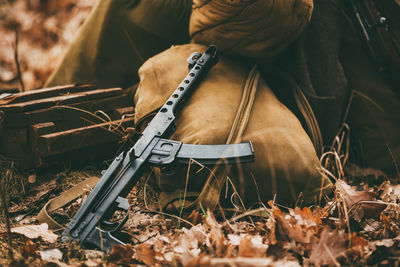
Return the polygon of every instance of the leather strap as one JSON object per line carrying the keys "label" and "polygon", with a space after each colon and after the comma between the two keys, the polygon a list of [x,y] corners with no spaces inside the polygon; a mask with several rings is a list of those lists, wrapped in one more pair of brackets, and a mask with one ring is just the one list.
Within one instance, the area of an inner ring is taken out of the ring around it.
{"label": "leather strap", "polygon": [[87,190],[91,190],[97,183],[100,179],[97,177],[89,177],[89,178],[78,184],[74,186],[70,189],[62,193],[57,197],[50,200],[46,203],[37,216],[38,221],[41,223],[47,223],[50,230],[58,230],[66,228],[59,223],[48,214],[54,211],[65,206],[71,202],[84,194]]}
{"label": "leather strap", "polygon": [[323,151],[323,140],[321,131],[313,110],[305,95],[303,91],[299,86],[296,80],[294,80],[292,76],[278,67],[270,65],[266,65],[264,68],[268,75],[268,77],[278,78],[280,83],[286,84],[287,90],[291,90],[296,106],[301,114],[300,114],[304,120],[305,126],[304,124],[305,129],[311,140],[317,153],[317,156],[320,157]]}
{"label": "leather strap", "polygon": [[[244,85],[241,101],[239,105],[229,134],[226,141],[227,144],[239,143],[247,126],[254,103],[255,97],[260,81],[260,74],[257,66],[254,66],[250,71]],[[216,208],[219,201],[220,193],[223,184],[231,169],[231,166],[219,165],[214,168],[198,198],[196,202],[201,204],[212,210]]]}
{"label": "leather strap", "polygon": [[[163,197],[163,205],[160,207],[165,207],[170,204],[172,204],[176,210],[181,212],[184,209],[193,209],[203,207],[213,210],[217,207],[219,200],[222,186],[231,169],[231,166],[221,165],[217,165],[212,171],[205,183],[201,192],[188,192],[183,197],[181,192],[176,192]],[[250,117],[251,111],[254,103],[255,97],[260,80],[260,74],[257,66],[255,66],[250,70],[243,88],[242,97],[236,113],[236,115],[227,138],[226,143],[227,144],[239,143],[245,130]],[[196,200],[189,200],[197,196]]]}

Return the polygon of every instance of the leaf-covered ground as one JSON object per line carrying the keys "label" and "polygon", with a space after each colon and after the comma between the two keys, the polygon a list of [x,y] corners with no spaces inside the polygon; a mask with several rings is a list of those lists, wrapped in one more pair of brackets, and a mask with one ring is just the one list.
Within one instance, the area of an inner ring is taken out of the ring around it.
{"label": "leaf-covered ground", "polygon": [[[114,247],[109,255],[96,251],[84,250],[73,244],[60,243],[60,231],[50,231],[45,224],[39,225],[36,216],[42,206],[50,199],[88,177],[100,175],[100,169],[90,167],[79,171],[68,170],[54,174],[22,174],[1,158],[1,177],[8,206],[8,216],[2,215],[0,227],[0,264],[14,266],[118,266],[122,265],[215,266],[337,266],[341,265],[368,266],[400,266],[400,186],[398,180],[387,177],[381,172],[370,169],[360,169],[346,162],[346,153],[341,146],[347,141],[346,136],[341,136],[335,146],[321,158],[326,173],[336,182],[336,193],[325,200],[324,204],[307,207],[284,207],[272,201],[255,209],[212,213],[207,210],[179,216],[160,212],[157,202],[157,192],[145,181],[141,181],[129,195],[131,206],[129,220],[126,224],[126,231],[131,235],[132,243],[124,247]],[[63,52],[94,4],[95,0],[13,0],[0,0],[0,88],[22,88],[22,83],[25,90],[40,88],[59,61]],[[53,212],[52,216],[65,225],[84,200],[79,199],[67,207]],[[6,217],[10,223],[11,232],[7,234]]]}
{"label": "leaf-covered ground", "polygon": [[[46,266],[50,263],[62,266],[107,266],[134,265],[213,266],[319,266],[323,265],[386,266],[398,266],[400,259],[400,220],[399,215],[400,185],[392,185],[387,179],[375,186],[359,183],[357,187],[348,185],[343,178],[336,182],[336,194],[321,206],[287,208],[271,201],[261,208],[226,213],[196,212],[179,217],[175,215],[160,212],[157,203],[157,193],[142,180],[128,196],[131,204],[130,217],[125,229],[131,236],[131,245],[114,247],[109,255],[90,250],[84,250],[73,244],[64,244],[60,242],[60,231],[49,231],[46,224],[39,224],[35,216],[47,200],[90,176],[99,175],[98,171],[66,171],[36,180],[27,181],[27,177],[11,171],[3,174],[10,187],[17,191],[9,195],[8,208],[12,234],[8,235],[3,223],[0,234],[1,263],[10,264],[8,240],[10,237],[12,244],[11,250],[15,260],[12,266]],[[82,199],[77,201],[65,208],[54,211],[51,215],[61,222],[66,223],[79,207]],[[357,178],[365,179],[368,177],[363,175]]]}

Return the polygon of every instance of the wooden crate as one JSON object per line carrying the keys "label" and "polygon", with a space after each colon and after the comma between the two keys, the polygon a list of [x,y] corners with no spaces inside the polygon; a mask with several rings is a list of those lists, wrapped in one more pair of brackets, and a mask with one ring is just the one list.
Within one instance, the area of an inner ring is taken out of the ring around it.
{"label": "wooden crate", "polygon": [[133,126],[133,113],[134,109],[129,91],[118,88],[99,89],[90,84],[70,85],[54,87],[7,95],[0,95],[0,154],[8,159],[15,161],[21,169],[36,169],[66,162],[90,161],[103,159],[113,156],[123,135],[123,128]]}

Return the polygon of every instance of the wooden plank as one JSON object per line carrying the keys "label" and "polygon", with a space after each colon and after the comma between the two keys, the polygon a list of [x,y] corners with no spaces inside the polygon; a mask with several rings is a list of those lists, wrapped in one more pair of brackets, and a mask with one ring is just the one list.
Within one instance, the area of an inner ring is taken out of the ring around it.
{"label": "wooden plank", "polygon": [[[108,130],[110,123],[102,123],[65,131],[43,135],[39,137],[39,147],[41,156],[46,156],[64,153],[70,151],[97,144],[105,143],[113,141],[119,141],[122,137],[116,133]],[[134,118],[127,118],[123,120],[112,121],[113,126],[122,124],[124,126],[129,125],[133,125],[134,121]]]}
{"label": "wooden plank", "polygon": [[[73,85],[65,85],[53,87],[39,89],[22,92],[13,94],[11,98],[9,98],[7,103],[18,103],[46,98],[58,96],[68,94],[86,91],[95,89],[95,86],[91,84],[87,84],[77,85],[71,84]],[[0,104],[5,104],[3,103],[0,102]]]}
{"label": "wooden plank", "polygon": [[[50,107],[46,108],[18,113],[9,113],[4,116],[3,127],[13,128],[20,127],[25,127],[34,124],[51,121],[59,121],[67,119],[70,119],[78,123],[81,122],[80,118],[84,112],[71,109],[67,107]],[[128,95],[123,94],[120,95],[109,97],[102,99],[79,102],[68,105],[69,107],[81,109],[90,112],[94,112],[98,110],[101,110],[110,115],[113,120],[121,117],[114,116],[112,111],[120,107],[126,107],[132,105]]]}
{"label": "wooden plank", "polygon": [[30,149],[27,130],[26,128],[19,128],[15,129],[2,129],[2,133],[0,136],[0,147],[1,155],[10,160],[17,162],[23,168],[29,168],[30,164]]}
{"label": "wooden plank", "polygon": [[76,93],[53,97],[29,101],[20,103],[10,104],[0,106],[0,110],[7,114],[8,113],[14,113],[18,112],[31,111],[37,109],[47,108],[53,106],[62,105],[66,105],[78,102],[78,101],[91,100],[109,97],[117,95],[123,94],[123,90],[120,88],[112,88],[108,89],[98,89],[85,92]]}
{"label": "wooden plank", "polygon": [[[88,158],[81,153],[89,154],[94,153],[102,159],[103,146],[117,147],[121,137],[103,129],[110,125],[90,114],[98,110],[105,112],[113,121],[122,122],[124,126],[132,126],[134,122],[132,117],[121,120],[122,115],[134,112],[132,96],[120,88],[98,89],[93,89],[93,86],[86,85],[82,87],[61,86],[54,88],[46,88],[12,95],[11,99],[5,98],[4,102],[0,101],[0,112],[2,116],[2,132],[0,136],[0,150],[3,155],[15,161],[21,169],[37,168],[62,162],[64,158],[73,155],[82,155],[84,159]],[[102,115],[103,119],[109,119]],[[97,152],[93,152],[95,148]]]}
{"label": "wooden plank", "polygon": [[99,165],[106,159],[112,159],[116,157],[116,153],[119,147],[118,143],[114,141],[114,142],[99,144],[82,148],[78,150],[73,150],[65,153],[53,155],[45,156],[41,157],[41,165],[34,166],[37,168],[44,168],[49,167],[56,168],[58,167],[63,169],[67,168],[84,167],[90,164],[95,166]]}
{"label": "wooden plank", "polygon": [[31,126],[29,130],[29,141],[31,148],[31,164],[32,168],[37,167],[42,165],[42,160],[40,156],[40,152],[39,148],[38,143],[39,136],[46,134],[48,134],[54,132],[56,128],[54,122],[44,122],[46,123],[42,123],[36,124]]}

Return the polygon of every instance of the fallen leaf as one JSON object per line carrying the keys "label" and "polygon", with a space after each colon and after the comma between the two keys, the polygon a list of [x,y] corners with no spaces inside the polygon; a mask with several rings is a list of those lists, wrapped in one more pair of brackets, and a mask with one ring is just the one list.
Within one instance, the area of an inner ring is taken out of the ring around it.
{"label": "fallen leaf", "polygon": [[241,257],[264,257],[266,256],[266,252],[268,248],[268,245],[264,244],[263,245],[262,237],[260,236],[253,236],[245,235],[240,241],[240,243],[238,251],[238,255]]}
{"label": "fallen leaf", "polygon": [[268,266],[291,267],[297,267],[301,265],[296,261],[285,261],[287,260],[274,261],[273,258],[259,258],[255,257],[251,258],[243,257],[237,257],[235,258],[211,258],[208,265],[206,266],[222,266],[220,267],[227,266],[244,266],[249,267]]}
{"label": "fallen leaf", "polygon": [[378,246],[382,246],[390,248],[391,247],[395,244],[394,243],[393,239],[382,239],[384,240],[380,240],[375,243],[377,247]]}
{"label": "fallen leaf", "polygon": [[342,197],[346,204],[348,208],[350,208],[355,204],[361,201],[371,201],[376,200],[375,195],[374,193],[365,191],[358,191],[353,187],[352,187],[346,183],[342,180],[338,180],[336,183],[336,187],[338,194],[339,192],[340,197]]}
{"label": "fallen leaf", "polygon": [[344,231],[340,231],[336,230],[331,232],[328,228],[324,228],[320,236],[319,240],[317,239],[313,242],[310,256],[307,262],[312,263],[317,266],[324,265],[338,265],[336,259],[340,254],[346,250],[347,239]]}
{"label": "fallen leaf", "polygon": [[349,213],[352,218],[359,222],[360,222],[365,219],[374,218],[372,219],[377,219],[379,218],[382,211],[386,209],[387,205],[384,203],[378,202],[367,202],[363,203],[361,202],[357,203],[350,209]]}
{"label": "fallen leaf", "polygon": [[379,187],[383,190],[383,191],[380,196],[383,201],[388,202],[397,203],[399,200],[400,202],[400,184],[396,185],[393,185],[388,181]]}
{"label": "fallen leaf", "polygon": [[240,245],[241,237],[239,235],[229,234],[228,235],[228,240],[229,244],[234,246],[238,246]]}
{"label": "fallen leaf", "polygon": [[147,244],[140,244],[135,246],[135,252],[136,250],[135,257],[136,259],[150,266],[154,264],[156,260],[155,257],[156,257],[156,253],[154,249],[153,250],[153,245]]}
{"label": "fallen leaf", "polygon": [[63,255],[63,253],[58,249],[50,249],[42,251],[39,252],[42,260],[47,261],[57,260],[61,260]]}
{"label": "fallen leaf", "polygon": [[183,256],[181,259],[182,265],[186,267],[207,267],[212,266],[211,264],[211,260],[210,256],[206,255],[201,255],[198,257],[184,257],[187,255],[183,255]]}
{"label": "fallen leaf", "polygon": [[210,230],[209,234],[211,243],[215,248],[217,257],[218,256],[225,256],[224,253],[227,243],[227,241],[223,232],[222,229],[221,225],[217,222],[213,215],[210,211],[207,212],[207,216],[205,219],[205,223],[209,226]]}
{"label": "fallen leaf", "polygon": [[48,229],[48,225],[45,223],[38,225],[31,225],[16,227],[11,229],[11,232],[21,234],[31,239],[41,238],[45,241],[51,243],[55,243],[57,240],[58,236]]}
{"label": "fallen leaf", "polygon": [[85,250],[85,255],[87,259],[91,259],[102,258],[104,256],[104,252],[95,250]]}
{"label": "fallen leaf", "polygon": [[347,207],[350,216],[354,219],[359,222],[365,218],[379,218],[380,213],[388,206],[384,203],[377,201],[373,192],[363,191],[358,191],[353,187],[352,187],[347,184],[342,180],[338,180],[336,184],[336,188],[340,198],[343,200]]}
{"label": "fallen leaf", "polygon": [[278,208],[270,201],[269,205],[272,207],[272,213],[278,225],[277,229],[280,234],[284,239],[288,240],[292,240],[300,243],[307,244],[311,243],[311,239],[315,234],[317,230],[316,224],[313,218],[311,221],[307,220],[309,216],[306,211],[306,219],[302,218],[301,213],[297,215],[295,210],[291,210],[291,215],[284,213]]}
{"label": "fallen leaf", "polygon": [[33,243],[33,241],[29,239],[26,242],[23,250],[22,255],[25,259],[31,256],[34,256],[37,250],[37,245]]}
{"label": "fallen leaf", "polygon": [[298,208],[300,207],[295,207],[295,209],[294,210],[290,209],[289,212],[296,220],[298,224],[309,226],[315,226],[322,223],[321,218],[315,216],[309,207],[305,207],[302,209]]}
{"label": "fallen leaf", "polygon": [[115,263],[130,263],[132,259],[133,253],[133,247],[129,244],[124,245],[126,246],[120,245],[116,245],[111,248],[111,251],[107,259],[108,259],[108,261]]}
{"label": "fallen leaf", "polygon": [[269,229],[269,233],[268,238],[270,242],[270,244],[274,245],[277,244],[276,233],[276,221],[274,217],[272,216],[270,216],[267,221],[266,223],[266,227]]}
{"label": "fallen leaf", "polygon": [[351,243],[352,247],[355,247],[360,246],[362,248],[366,247],[368,244],[368,240],[365,239],[365,238],[358,236],[357,235],[357,234],[353,232],[352,234]]}
{"label": "fallen leaf", "polygon": [[89,259],[82,264],[78,265],[81,266],[96,267],[103,266],[104,263],[102,259],[100,258],[96,258],[92,259]]}

